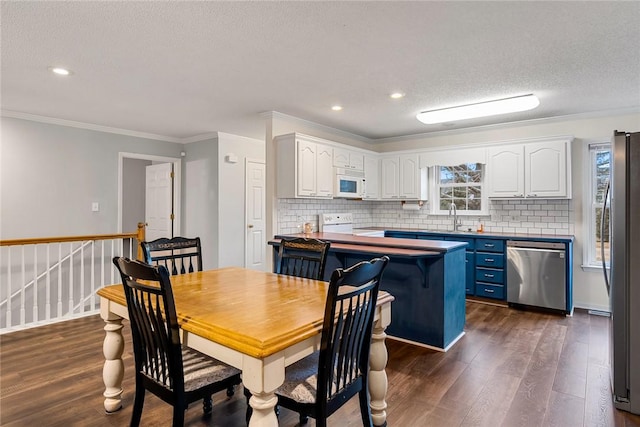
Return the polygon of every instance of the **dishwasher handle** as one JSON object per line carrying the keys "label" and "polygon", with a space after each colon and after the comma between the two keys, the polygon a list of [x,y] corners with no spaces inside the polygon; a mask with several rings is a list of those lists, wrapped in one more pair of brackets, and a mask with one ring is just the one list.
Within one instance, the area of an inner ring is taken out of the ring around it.
{"label": "dishwasher handle", "polygon": [[549,251],[566,252],[566,247],[564,243],[550,242],[543,242],[521,241],[515,241],[511,240],[507,241],[507,245],[508,249],[519,250],[534,250]]}
{"label": "dishwasher handle", "polygon": [[547,254],[554,253],[560,254],[560,258],[564,258],[565,253],[566,253],[565,249],[542,249],[536,248],[514,247],[509,247],[507,252],[513,251],[520,252],[526,252],[530,253],[534,252],[549,253]]}

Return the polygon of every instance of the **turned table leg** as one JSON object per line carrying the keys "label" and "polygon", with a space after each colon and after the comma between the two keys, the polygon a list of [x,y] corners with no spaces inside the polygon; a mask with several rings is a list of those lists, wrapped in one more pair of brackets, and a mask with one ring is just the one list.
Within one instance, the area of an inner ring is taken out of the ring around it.
{"label": "turned table leg", "polygon": [[388,359],[388,355],[385,343],[386,335],[385,330],[385,326],[379,318],[374,324],[370,353],[369,389],[371,410],[373,423],[376,426],[387,426],[386,420],[387,416],[386,412],[387,404],[385,400],[388,386],[387,376],[385,370]]}
{"label": "turned table leg", "polygon": [[278,421],[274,409],[277,403],[277,397],[272,393],[259,393],[257,394],[253,394],[249,401],[249,403],[253,411],[249,423],[249,427],[278,426]]}
{"label": "turned table leg", "polygon": [[124,347],[124,341],[122,333],[122,318],[106,310],[101,310],[101,316],[105,322],[104,330],[106,334],[103,344],[103,352],[105,359],[103,370],[103,380],[105,387],[104,395],[105,399],[104,403],[105,411],[109,413],[117,411],[122,408],[122,382],[124,374],[124,364],[122,358]]}

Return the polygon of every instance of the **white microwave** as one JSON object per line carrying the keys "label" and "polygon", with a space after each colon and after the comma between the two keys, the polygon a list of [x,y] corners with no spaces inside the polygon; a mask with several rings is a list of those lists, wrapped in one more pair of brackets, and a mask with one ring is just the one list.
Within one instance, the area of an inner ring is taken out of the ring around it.
{"label": "white microwave", "polygon": [[363,198],[365,194],[365,184],[364,171],[341,168],[335,168],[335,180],[334,197],[339,198]]}

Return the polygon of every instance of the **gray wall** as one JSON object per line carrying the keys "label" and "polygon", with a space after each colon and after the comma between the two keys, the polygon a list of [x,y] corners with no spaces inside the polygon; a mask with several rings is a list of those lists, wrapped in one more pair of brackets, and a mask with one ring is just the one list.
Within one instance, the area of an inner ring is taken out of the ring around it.
{"label": "gray wall", "polygon": [[184,158],[183,205],[184,230],[183,235],[189,237],[201,237],[204,269],[216,268],[218,264],[218,178],[217,174],[218,152],[218,139],[214,138],[188,144],[183,147],[186,154]]}
{"label": "gray wall", "polygon": [[[247,232],[245,224],[245,195],[246,185],[245,172],[246,168],[245,163],[246,159],[264,160],[265,154],[265,146],[263,141],[232,135],[220,133],[218,141],[218,161],[219,187],[218,191],[220,203],[218,211],[219,215],[218,221],[219,237],[219,267],[232,266],[245,266],[245,239]],[[227,154],[234,154],[237,158],[237,163],[227,161]],[[264,268],[270,272],[271,264],[265,264]]]}
{"label": "gray wall", "polygon": [[[185,145],[184,200],[185,235],[191,237],[200,236],[202,243],[204,269],[228,266],[244,266],[245,254],[245,162],[247,158],[264,160],[264,142],[257,140],[218,132],[217,138],[191,143]],[[237,163],[231,163],[225,160],[228,154],[234,154],[237,158]]]}
{"label": "gray wall", "polygon": [[[170,157],[179,157],[184,145],[174,143],[43,123],[14,118],[2,117],[0,136],[0,238],[5,239],[72,235],[113,233],[117,231],[118,188],[118,152],[139,153]],[[100,212],[91,212],[91,202],[100,202]]]}

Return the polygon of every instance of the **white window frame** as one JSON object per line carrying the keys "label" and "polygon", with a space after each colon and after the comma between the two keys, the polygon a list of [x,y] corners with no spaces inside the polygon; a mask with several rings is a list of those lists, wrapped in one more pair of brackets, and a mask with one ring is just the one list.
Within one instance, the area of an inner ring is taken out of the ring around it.
{"label": "white window frame", "polygon": [[[585,176],[584,180],[585,184],[583,202],[583,231],[584,239],[582,268],[586,271],[602,271],[602,261],[597,259],[599,248],[596,248],[596,236],[598,225],[595,224],[596,214],[596,209],[604,205],[601,203],[596,203],[595,196],[597,188],[596,171],[596,154],[602,151],[611,150],[611,142],[595,142],[584,145],[586,152],[584,156],[585,160],[584,165]],[[607,262],[607,268],[609,267]]]}
{"label": "white window frame", "polygon": [[[489,210],[488,206],[489,202],[487,194],[486,177],[486,164],[482,164],[481,182],[470,184],[464,184],[470,186],[479,186],[481,194],[481,203],[482,209],[478,211],[460,210],[456,211],[458,216],[480,216],[489,214]],[[433,182],[432,193],[433,194],[432,201],[432,208],[431,213],[437,215],[449,215],[449,210],[440,210],[440,170],[441,166],[434,166],[430,168],[432,171],[432,177],[431,182]],[[451,165],[447,165],[443,167],[451,167]]]}

